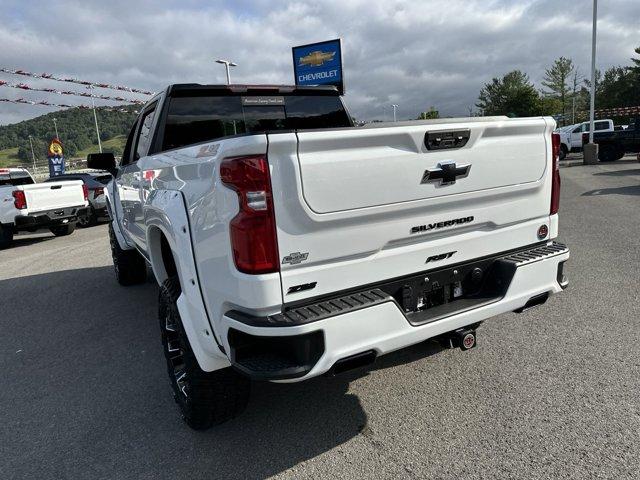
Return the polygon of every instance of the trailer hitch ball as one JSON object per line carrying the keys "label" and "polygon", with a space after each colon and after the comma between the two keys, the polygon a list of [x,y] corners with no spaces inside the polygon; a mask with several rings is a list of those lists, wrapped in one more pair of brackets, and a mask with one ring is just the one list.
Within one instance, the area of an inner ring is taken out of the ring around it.
{"label": "trailer hitch ball", "polygon": [[475,347],[477,343],[475,330],[469,329],[460,329],[454,332],[455,341],[454,344],[464,351]]}
{"label": "trailer hitch ball", "polygon": [[441,346],[446,349],[451,348],[459,348],[464,351],[468,350],[475,347],[477,343],[476,333],[475,329],[466,328],[462,328],[448,333],[442,336],[437,339]]}

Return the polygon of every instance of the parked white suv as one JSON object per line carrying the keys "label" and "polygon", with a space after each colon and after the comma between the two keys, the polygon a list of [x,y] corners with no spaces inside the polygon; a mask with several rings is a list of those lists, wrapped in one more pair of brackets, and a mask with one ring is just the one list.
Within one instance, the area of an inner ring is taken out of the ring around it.
{"label": "parked white suv", "polygon": [[34,231],[41,228],[48,228],[55,236],[63,236],[73,233],[79,215],[85,214],[88,205],[86,188],[81,181],[63,181],[52,183],[41,183],[37,184],[27,170],[22,168],[0,168],[0,248],[6,248],[12,244],[14,233],[21,231]]}
{"label": "parked white suv", "polygon": [[430,120],[354,127],[334,87],[299,87],[210,86],[189,84],[171,86],[148,102],[130,133],[119,169],[111,154],[89,155],[89,167],[110,170],[115,178],[106,189],[111,216],[110,237],[116,277],[123,286],[145,281],[148,262],[161,289],[159,319],[167,365],[175,397],[189,426],[202,429],[237,415],[246,405],[251,379],[294,382],[363,365],[384,354],[432,338],[466,349],[475,347],[475,329],[481,322],[498,314],[535,307],[568,285],[562,268],[569,257],[568,248],[557,242],[560,181],[558,166],[559,139],[552,118],[485,117]]}

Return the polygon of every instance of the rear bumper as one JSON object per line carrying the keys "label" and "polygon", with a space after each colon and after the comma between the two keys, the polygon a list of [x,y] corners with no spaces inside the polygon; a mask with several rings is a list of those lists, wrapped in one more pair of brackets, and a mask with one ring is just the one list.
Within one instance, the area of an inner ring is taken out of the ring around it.
{"label": "rear bumper", "polygon": [[14,218],[14,230],[25,230],[37,228],[46,228],[76,222],[79,215],[85,214],[87,207],[81,206],[76,206],[33,213],[26,215],[19,215]]}
{"label": "rear bumper", "polygon": [[[270,317],[251,317],[232,310],[223,316],[223,335],[232,365],[245,374],[256,379],[290,381],[301,381],[327,372],[338,362],[346,358],[373,352],[379,356],[482,321],[505,312],[520,311],[543,302],[550,295],[561,291],[568,286],[563,267],[569,256],[569,250],[563,245],[554,243],[547,246],[536,246],[530,249],[493,258],[500,263],[506,285],[497,295],[473,304],[459,300],[459,308],[441,309],[435,306],[433,315],[405,313],[396,298],[379,288],[376,292],[369,289],[340,298],[351,299],[351,306],[331,312],[319,310],[318,303],[291,309],[308,316],[317,311],[317,319],[302,321],[295,315],[277,315]],[[356,305],[356,299],[361,299],[362,305]],[[342,305],[338,298],[334,305]],[[511,267],[502,269],[503,264]],[[291,318],[299,320],[292,323]]]}

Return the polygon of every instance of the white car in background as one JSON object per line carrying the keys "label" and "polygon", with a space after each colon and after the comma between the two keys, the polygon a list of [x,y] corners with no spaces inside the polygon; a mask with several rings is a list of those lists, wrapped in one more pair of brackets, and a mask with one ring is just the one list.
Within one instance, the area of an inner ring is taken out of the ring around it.
{"label": "white car in background", "polygon": [[[564,159],[568,153],[574,152],[578,152],[582,150],[582,133],[589,132],[590,122],[586,121],[579,124],[569,125],[556,130],[560,134],[561,144],[561,148],[560,159]],[[614,122],[610,119],[603,119],[594,121],[594,132],[601,132],[614,131]]]}

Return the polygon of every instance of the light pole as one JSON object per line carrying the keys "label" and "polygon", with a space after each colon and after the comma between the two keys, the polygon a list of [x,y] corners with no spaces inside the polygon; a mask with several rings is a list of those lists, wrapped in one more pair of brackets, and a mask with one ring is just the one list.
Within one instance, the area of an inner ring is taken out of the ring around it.
{"label": "light pole", "polygon": [[592,37],[592,50],[591,69],[590,102],[590,124],[589,143],[593,143],[594,121],[595,97],[595,88],[596,50],[596,41],[597,19],[597,0],[593,0],[593,14]]}
{"label": "light pole", "polygon": [[54,126],[56,137],[59,141],[59,137],[57,127],[57,120],[54,116],[53,120]]}
{"label": "light pole", "polygon": [[595,97],[595,86],[596,80],[595,76],[596,54],[596,41],[597,19],[597,0],[593,0],[593,18],[592,31],[591,74],[590,97],[590,112],[589,143],[583,146],[583,162],[586,164],[596,164],[598,160],[598,145],[593,143],[594,121]]}
{"label": "light pole", "polygon": [[91,97],[92,107],[95,125],[97,136],[99,148],[99,152],[102,153],[102,150],[100,136],[97,119],[97,117],[94,99],[94,95],[93,91],[95,87],[92,85],[87,86],[87,87],[91,92]]}
{"label": "light pole", "polygon": [[36,164],[36,159],[34,151],[34,149],[32,141],[32,136],[30,135],[28,136],[31,148],[33,165],[34,174],[35,174]]}
{"label": "light pole", "polygon": [[235,67],[238,65],[237,64],[228,60],[218,59],[217,58],[216,62],[225,65],[226,73],[227,85],[230,85],[230,67]]}
{"label": "light pole", "polygon": [[390,105],[393,107],[393,121],[397,123],[396,110],[398,107],[398,106],[399,105],[395,104]]}

